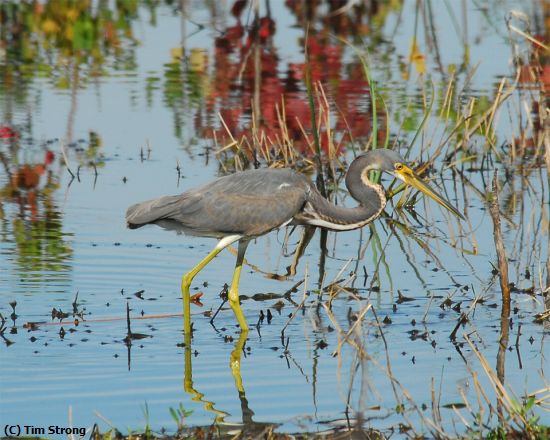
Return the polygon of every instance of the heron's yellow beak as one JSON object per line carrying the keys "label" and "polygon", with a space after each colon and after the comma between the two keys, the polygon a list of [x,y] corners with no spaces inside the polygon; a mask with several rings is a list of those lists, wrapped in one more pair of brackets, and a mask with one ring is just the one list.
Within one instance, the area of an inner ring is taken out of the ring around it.
{"label": "heron's yellow beak", "polygon": [[399,169],[394,169],[394,175],[409,185],[420,191],[434,200],[447,209],[455,215],[463,220],[465,220],[464,216],[447,200],[437,192],[418,176],[414,172],[411,168],[403,164]]}

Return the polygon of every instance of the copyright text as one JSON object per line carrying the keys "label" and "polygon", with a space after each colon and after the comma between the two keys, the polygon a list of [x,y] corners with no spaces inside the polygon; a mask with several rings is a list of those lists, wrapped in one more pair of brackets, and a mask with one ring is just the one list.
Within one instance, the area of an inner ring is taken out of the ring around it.
{"label": "copyright text", "polygon": [[83,437],[86,433],[86,428],[72,427],[64,427],[56,425],[51,425],[46,427],[42,427],[33,425],[22,425],[18,424],[12,425],[6,424],[3,431],[5,436],[30,436],[53,435],[73,435]]}

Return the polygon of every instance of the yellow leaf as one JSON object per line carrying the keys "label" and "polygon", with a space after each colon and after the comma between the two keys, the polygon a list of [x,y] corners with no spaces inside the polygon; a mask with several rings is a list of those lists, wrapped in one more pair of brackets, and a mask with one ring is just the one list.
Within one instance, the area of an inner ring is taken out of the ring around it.
{"label": "yellow leaf", "polygon": [[189,61],[190,70],[194,72],[205,72],[208,64],[208,54],[206,50],[198,48],[192,48]]}
{"label": "yellow leaf", "polygon": [[74,36],[74,29],[72,26],[68,26],[65,30],[64,35],[65,33],[65,38],[70,41],[72,41]]}
{"label": "yellow leaf", "polygon": [[70,21],[71,21],[75,22],[79,15],[79,11],[76,9],[74,8],[70,8],[72,9],[67,9],[66,14],[66,18]]}
{"label": "yellow leaf", "polygon": [[426,62],[425,57],[420,51],[417,44],[414,38],[411,47],[410,56],[410,60],[414,65],[418,73],[423,74],[426,72]]}
{"label": "yellow leaf", "polygon": [[48,34],[51,34],[59,32],[60,28],[58,24],[53,20],[49,18],[46,18],[42,23],[42,31]]}
{"label": "yellow leaf", "polygon": [[177,48],[173,48],[170,50],[170,54],[171,56],[173,61],[177,61],[182,59],[183,57],[183,51],[182,47],[175,47]]}

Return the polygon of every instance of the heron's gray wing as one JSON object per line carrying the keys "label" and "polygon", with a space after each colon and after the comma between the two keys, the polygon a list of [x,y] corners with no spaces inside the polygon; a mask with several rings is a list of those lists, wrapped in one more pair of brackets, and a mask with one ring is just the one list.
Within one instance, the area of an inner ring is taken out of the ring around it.
{"label": "heron's gray wing", "polygon": [[172,217],[184,208],[188,215],[193,215],[196,198],[190,197],[184,193],[180,195],[166,196],[146,201],[132,205],[127,209],[126,216],[127,225],[131,228],[135,228],[164,219]]}
{"label": "heron's gray wing", "polygon": [[249,236],[261,235],[291,220],[302,208],[306,200],[309,184],[306,178],[290,170],[261,169],[242,172],[220,178],[203,186],[188,191],[180,195],[163,197],[131,206],[128,210],[126,218],[130,227],[137,227],[149,223],[156,223],[167,228],[182,229],[186,232],[201,235],[221,236],[231,234],[239,234]]}
{"label": "heron's gray wing", "polygon": [[191,219],[186,211],[174,218],[182,223],[193,225],[193,229],[206,232],[211,235],[217,232],[222,235],[231,234],[240,234],[248,236],[258,236],[282,225],[292,219],[295,214],[300,211],[306,201],[308,184],[307,178],[288,169],[261,169],[243,172],[223,177],[201,188],[186,193],[200,199],[195,206],[196,210]]}

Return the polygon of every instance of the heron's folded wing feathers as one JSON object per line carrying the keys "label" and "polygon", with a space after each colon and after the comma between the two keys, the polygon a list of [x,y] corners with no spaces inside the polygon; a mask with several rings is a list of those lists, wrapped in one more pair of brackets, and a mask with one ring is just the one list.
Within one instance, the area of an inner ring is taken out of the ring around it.
{"label": "heron's folded wing feathers", "polygon": [[238,173],[220,178],[210,183],[190,190],[180,195],[163,197],[133,205],[127,211],[126,219],[130,228],[136,228],[149,223],[155,223],[170,229],[180,229],[184,232],[198,235],[221,236],[232,234],[251,236],[261,235],[286,223],[303,208],[307,195],[308,182],[306,178],[290,170],[261,169]]}
{"label": "heron's folded wing feathers", "polygon": [[186,211],[188,215],[193,215],[194,207],[197,201],[196,197],[188,196],[184,195],[166,196],[135,204],[129,207],[126,213],[126,220],[129,227],[137,227],[158,221],[163,219],[172,218],[181,213],[182,208]]}
{"label": "heron's folded wing feathers", "polygon": [[[192,223],[194,229],[225,234],[240,234],[248,236],[258,236],[278,227],[291,219],[302,207],[305,201],[307,181],[304,177],[290,170],[261,169],[235,174],[221,178],[201,188],[191,190],[189,194],[200,195],[199,208],[191,220],[186,212],[187,221]],[[175,219],[182,221],[182,217]]]}

